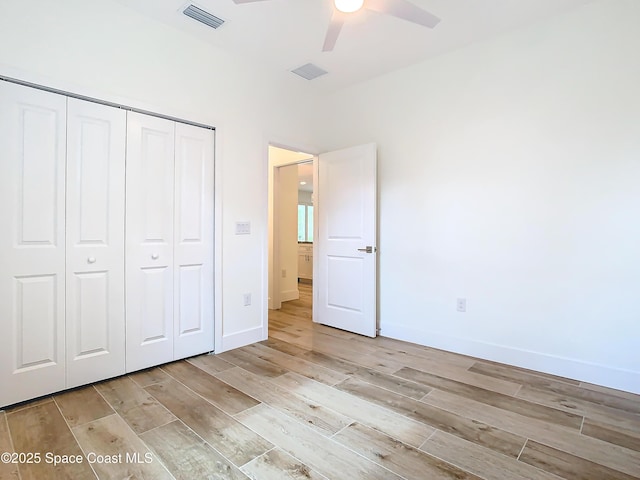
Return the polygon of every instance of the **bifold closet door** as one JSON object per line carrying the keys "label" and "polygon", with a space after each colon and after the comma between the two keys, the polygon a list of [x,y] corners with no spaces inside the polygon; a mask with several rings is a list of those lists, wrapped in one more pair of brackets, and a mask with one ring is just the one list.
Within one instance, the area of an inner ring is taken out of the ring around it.
{"label": "bifold closet door", "polygon": [[173,292],[174,188],[175,122],[128,111],[127,124],[126,222],[126,368],[129,372],[172,361],[174,330],[173,318],[174,298]]}
{"label": "bifold closet door", "polygon": [[176,122],[175,188],[174,251],[174,360],[214,350],[214,307],[213,298],[214,284],[213,259],[214,213],[213,209],[214,189],[214,131]]}
{"label": "bifold closet door", "polygon": [[67,114],[67,230],[66,315],[67,389],[125,373],[124,248],[126,112],[121,109],[69,98]]}
{"label": "bifold closet door", "polygon": [[6,405],[65,389],[65,155],[66,97],[22,86],[0,81],[0,223],[2,231],[0,244],[0,406]]}

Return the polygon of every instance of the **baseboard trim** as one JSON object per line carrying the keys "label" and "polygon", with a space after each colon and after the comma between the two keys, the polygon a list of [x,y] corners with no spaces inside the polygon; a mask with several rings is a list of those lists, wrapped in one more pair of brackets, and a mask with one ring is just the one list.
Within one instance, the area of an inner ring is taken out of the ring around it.
{"label": "baseboard trim", "polygon": [[220,353],[261,341],[266,340],[263,327],[261,326],[230,334],[223,336],[221,350],[214,353]]}
{"label": "baseboard trim", "polygon": [[280,295],[281,299],[280,297],[281,302],[283,302],[300,299],[299,298],[299,291],[298,289],[294,289],[292,290],[282,291]]}
{"label": "baseboard trim", "polygon": [[381,324],[380,335],[396,339],[443,350],[506,364],[599,385],[632,393],[640,394],[640,372],[622,369],[618,369],[603,365],[511,347],[444,335],[437,333],[420,330],[402,325],[389,325]]}

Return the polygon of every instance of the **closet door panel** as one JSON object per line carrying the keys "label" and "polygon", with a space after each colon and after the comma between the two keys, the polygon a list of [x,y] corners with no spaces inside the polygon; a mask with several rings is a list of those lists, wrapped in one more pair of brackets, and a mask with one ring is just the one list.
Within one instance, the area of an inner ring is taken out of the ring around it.
{"label": "closet door panel", "polygon": [[126,225],[126,336],[127,350],[126,371],[133,371],[173,360],[173,271],[174,163],[175,129],[174,122],[150,116],[129,112],[127,130]]}
{"label": "closet door panel", "polygon": [[120,109],[74,99],[68,99],[67,206],[67,332],[67,387],[72,387],[123,374],[125,369],[124,266],[124,232],[126,112]]}
{"label": "closet door panel", "polygon": [[0,353],[0,407],[63,389],[65,385],[65,287],[64,283],[65,261],[65,154],[66,97],[22,86],[0,81],[0,214],[0,223],[3,231],[0,239]]}
{"label": "closet door panel", "polygon": [[175,359],[182,358],[213,350],[213,310],[213,248],[214,222],[213,199],[214,178],[213,171],[214,147],[214,131],[177,122],[176,127],[176,148],[175,169],[176,175],[175,210],[175,258],[174,307],[175,329],[174,347]]}

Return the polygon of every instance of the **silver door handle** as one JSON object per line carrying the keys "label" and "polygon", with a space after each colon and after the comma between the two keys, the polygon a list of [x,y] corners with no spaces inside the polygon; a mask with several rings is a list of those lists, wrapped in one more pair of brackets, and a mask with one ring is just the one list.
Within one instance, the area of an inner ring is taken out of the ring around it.
{"label": "silver door handle", "polygon": [[358,248],[357,250],[361,252],[372,253],[373,253],[376,251],[375,247],[369,246],[368,246],[364,248]]}

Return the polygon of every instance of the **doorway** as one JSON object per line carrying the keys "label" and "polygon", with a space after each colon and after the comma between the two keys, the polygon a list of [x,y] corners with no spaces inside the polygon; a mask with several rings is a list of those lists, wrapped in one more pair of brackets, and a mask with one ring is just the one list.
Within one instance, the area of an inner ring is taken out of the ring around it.
{"label": "doorway", "polygon": [[[282,269],[285,255],[295,255],[295,247],[283,249],[282,242],[298,241],[294,236],[281,234],[281,222],[289,218],[297,219],[296,211],[288,210],[282,215],[281,206],[292,204],[285,201],[285,197],[298,198],[297,170],[287,168],[313,159],[313,238],[309,260],[312,265],[312,321],[320,324],[372,337],[377,335],[377,164],[376,144],[371,143],[325,153],[315,156],[273,146],[269,146],[269,263],[268,302],[270,311],[280,310],[288,294],[281,287],[291,281],[293,272],[297,281],[298,265]],[[299,285],[290,300],[300,299]],[[289,189],[281,188],[285,181],[292,185]]]}
{"label": "doorway", "polygon": [[277,146],[269,145],[269,293],[268,304],[270,317],[281,310],[288,310],[308,320],[312,318],[313,281],[314,223],[313,189],[314,185],[314,155]]}

